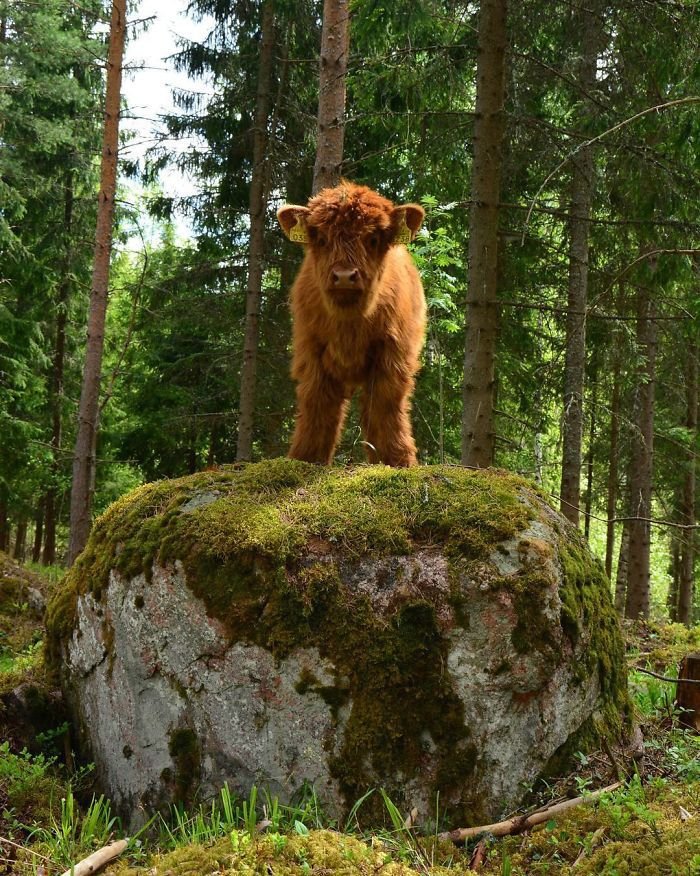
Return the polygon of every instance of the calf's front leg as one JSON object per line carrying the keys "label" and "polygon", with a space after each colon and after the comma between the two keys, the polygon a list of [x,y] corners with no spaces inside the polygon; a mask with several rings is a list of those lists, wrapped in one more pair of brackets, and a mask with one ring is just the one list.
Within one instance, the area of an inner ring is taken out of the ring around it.
{"label": "calf's front leg", "polygon": [[348,403],[343,385],[320,369],[316,369],[310,374],[305,374],[300,380],[297,386],[297,402],[296,425],[289,453],[290,458],[321,464],[331,464],[335,450],[346,414]]}
{"label": "calf's front leg", "polygon": [[410,398],[414,384],[413,378],[397,373],[388,375],[382,371],[372,374],[363,390],[361,410],[361,424],[367,447],[367,455],[370,462],[381,462],[392,467],[409,467],[417,464],[416,448],[412,433],[410,417]]}

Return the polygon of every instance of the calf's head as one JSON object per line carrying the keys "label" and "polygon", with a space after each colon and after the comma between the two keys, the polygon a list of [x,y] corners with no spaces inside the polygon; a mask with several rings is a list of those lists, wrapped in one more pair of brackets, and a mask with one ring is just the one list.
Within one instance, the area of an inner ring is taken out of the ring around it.
{"label": "calf's head", "polygon": [[371,309],[381,278],[385,256],[391,246],[410,242],[418,231],[424,218],[423,208],[415,204],[397,206],[369,188],[344,181],[338,187],[324,189],[309,200],[308,206],[284,205],[277,212],[279,223],[289,239],[306,246],[316,279],[329,309],[338,314],[365,313]]}

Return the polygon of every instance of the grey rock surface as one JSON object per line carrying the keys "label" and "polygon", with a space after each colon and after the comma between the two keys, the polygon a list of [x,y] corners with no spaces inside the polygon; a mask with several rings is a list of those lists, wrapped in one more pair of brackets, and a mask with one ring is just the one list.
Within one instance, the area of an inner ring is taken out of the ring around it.
{"label": "grey rock surface", "polygon": [[[144,812],[183,796],[207,800],[224,784],[245,795],[255,782],[287,801],[306,783],[313,783],[329,814],[342,817],[355,800],[339,772],[338,761],[346,755],[355,699],[375,683],[371,677],[350,680],[348,666],[337,664],[317,647],[295,647],[280,657],[245,635],[234,640],[224,622],[208,613],[205,602],[195,595],[181,561],[153,565],[149,581],[143,573],[129,578],[113,570],[99,600],[89,593],[78,596],[75,627],[64,648],[64,677],[69,696],[103,786],[118,808],[137,824]],[[537,499],[537,512],[526,530],[502,543],[481,563],[459,562],[433,542],[405,555],[353,556],[331,547],[302,561],[337,568],[344,598],[368,601],[377,617],[385,618],[387,630],[400,625],[404,606],[429,605],[444,662],[437,675],[447,680],[465,731],[448,752],[438,724],[415,727],[421,752],[419,765],[387,775],[381,759],[368,749],[361,768],[366,786],[386,787],[425,819],[434,814],[436,788],[441,789],[440,805],[494,819],[513,807],[555,754],[602,706],[599,672],[581,673],[582,660],[590,643],[591,631],[584,624],[574,642],[562,626],[562,568],[558,551],[563,523]],[[520,578],[535,568],[542,583],[532,649],[523,649],[516,634],[526,622],[518,598]],[[216,500],[212,492],[191,499],[181,510],[188,515]],[[463,773],[442,780],[446,760],[464,764]],[[401,691],[406,675],[412,668],[398,665],[392,677]]]}

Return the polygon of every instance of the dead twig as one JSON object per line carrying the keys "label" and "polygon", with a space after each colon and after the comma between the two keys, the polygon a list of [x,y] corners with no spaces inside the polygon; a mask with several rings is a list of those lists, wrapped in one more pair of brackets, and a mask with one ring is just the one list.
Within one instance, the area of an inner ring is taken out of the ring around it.
{"label": "dead twig", "polygon": [[460,828],[441,834],[441,838],[450,840],[456,844],[484,833],[489,833],[496,837],[515,835],[529,830],[539,824],[548,822],[551,818],[582,804],[592,802],[604,794],[615,790],[622,786],[621,781],[587,794],[552,805],[545,809],[526,815],[517,816],[497,823],[468,828]]}
{"label": "dead twig", "polygon": [[113,842],[90,855],[62,874],[62,876],[88,876],[97,872],[124,852],[128,845],[128,840],[124,839]]}
{"label": "dead twig", "polygon": [[645,669],[635,665],[631,668],[639,672],[650,676],[665,682],[679,684],[677,683],[688,684],[700,684],[700,679],[678,678],[664,676],[647,669]]}
{"label": "dead twig", "polygon": [[21,845],[14,842],[8,838],[0,836],[0,846],[6,844],[14,848],[28,852],[38,858],[50,864],[55,865],[55,862],[51,859],[33,850],[26,847],[26,845]]}

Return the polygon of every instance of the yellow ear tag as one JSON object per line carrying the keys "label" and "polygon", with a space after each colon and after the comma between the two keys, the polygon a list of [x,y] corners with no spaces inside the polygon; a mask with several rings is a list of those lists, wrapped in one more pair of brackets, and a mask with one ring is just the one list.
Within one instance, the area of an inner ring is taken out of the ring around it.
{"label": "yellow ear tag", "polygon": [[407,245],[412,242],[413,235],[406,223],[405,214],[402,214],[401,224],[400,224],[395,237],[395,243]]}
{"label": "yellow ear tag", "polygon": [[308,235],[306,227],[301,218],[297,218],[295,225],[290,228],[288,235],[289,240],[295,243],[305,244],[309,242]]}

